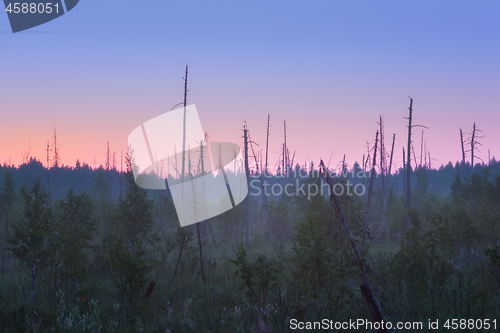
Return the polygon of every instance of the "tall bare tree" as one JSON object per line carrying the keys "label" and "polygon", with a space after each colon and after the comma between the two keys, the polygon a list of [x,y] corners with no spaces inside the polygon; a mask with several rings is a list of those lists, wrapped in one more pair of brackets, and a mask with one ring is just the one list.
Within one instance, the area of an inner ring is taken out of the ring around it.
{"label": "tall bare tree", "polygon": [[[250,211],[249,202],[249,195],[245,200],[245,209],[246,231],[246,249],[248,250],[250,246],[250,214],[249,209]],[[247,186],[248,184],[249,174],[248,153],[248,129],[246,123],[243,130],[244,132],[244,152],[245,156],[244,158],[245,168],[245,172],[247,180]]]}
{"label": "tall bare tree", "polygon": [[376,134],[375,145],[373,151],[374,151],[372,167],[370,174],[370,178],[367,196],[367,200],[365,212],[365,222],[369,227],[370,223],[371,225],[369,215],[370,217],[370,208],[371,208],[370,204],[373,191],[374,179],[376,175],[376,169],[375,171],[378,145],[379,131],[377,131]]}
{"label": "tall bare tree", "polygon": [[[413,147],[411,138],[412,132],[412,127],[422,127],[427,128],[426,126],[420,125],[412,125],[413,116],[412,111],[413,113],[413,100],[410,96],[409,116],[405,119],[408,119],[408,135],[406,165],[406,211],[407,229],[409,230],[411,227],[410,217],[409,214],[411,206],[411,188],[410,177],[412,169],[411,168],[411,151]],[[417,162],[415,157],[415,159],[415,165]]]}
{"label": "tall bare tree", "polygon": [[472,130],[470,134],[469,145],[470,143],[470,151],[469,149],[471,156],[471,166],[474,167],[474,158],[478,158],[482,162],[484,161],[479,157],[475,155],[476,151],[480,152],[480,151],[477,146],[479,145],[482,146],[482,144],[477,140],[485,137],[482,135],[483,131],[476,127],[476,125],[474,121]]}
{"label": "tall bare tree", "polygon": [[460,129],[460,138],[461,142],[462,158],[462,163],[465,164],[466,157],[466,153],[464,149],[464,141],[463,132],[461,128]]}
{"label": "tall bare tree", "polygon": [[266,142],[266,156],[265,165],[265,169],[266,175],[268,172],[268,153],[269,141],[269,137],[270,131],[269,133],[270,125],[270,114],[268,114],[267,125]]}

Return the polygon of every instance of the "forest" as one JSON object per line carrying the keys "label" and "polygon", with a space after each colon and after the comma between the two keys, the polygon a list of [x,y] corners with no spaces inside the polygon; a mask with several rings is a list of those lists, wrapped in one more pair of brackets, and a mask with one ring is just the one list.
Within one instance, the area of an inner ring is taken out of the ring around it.
{"label": "forest", "polygon": [[[496,331],[500,311],[500,164],[494,158],[474,164],[474,137],[467,154],[462,138],[462,161],[432,169],[431,157],[410,155],[410,137],[404,167],[391,171],[392,151],[384,149],[382,119],[373,144],[361,162],[348,166],[345,160],[331,168],[321,160],[307,165],[294,164],[285,142],[280,165],[274,173],[246,146],[246,170],[249,181],[249,194],[243,203],[220,215],[199,223],[181,228],[169,191],[147,190],[138,187],[134,181],[132,157],[126,152],[120,169],[111,160],[108,148],[106,166],[93,167],[78,161],[75,166],[61,165],[57,157],[45,166],[37,159],[28,156],[22,165],[16,166],[5,163],[0,168],[0,240],[1,244],[0,307],[0,332],[281,332],[304,331],[297,323],[309,323],[313,332],[330,332],[341,327],[313,325],[325,319],[339,325],[361,319],[374,325],[349,326],[351,331],[398,331],[396,323],[406,323],[404,331],[447,331],[454,325],[462,331],[471,330]],[[429,329],[429,321],[439,321],[439,329]],[[351,192],[336,190],[351,183]],[[289,196],[275,189],[289,188]],[[392,327],[380,327],[381,322],[392,323]]]}

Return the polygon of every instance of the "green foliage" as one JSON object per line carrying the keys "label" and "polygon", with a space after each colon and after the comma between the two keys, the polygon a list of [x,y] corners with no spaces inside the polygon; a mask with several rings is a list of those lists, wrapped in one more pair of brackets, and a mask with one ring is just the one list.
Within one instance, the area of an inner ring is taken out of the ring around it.
{"label": "green foliage", "polygon": [[68,280],[75,282],[87,275],[87,269],[89,261],[88,255],[91,242],[96,231],[96,220],[92,215],[92,207],[89,197],[83,193],[76,196],[71,188],[65,199],[59,202],[59,213],[52,230],[50,241],[51,254],[49,258],[51,265],[53,279],[56,294],[58,293],[59,287],[62,283]]}
{"label": "green foliage", "polygon": [[119,228],[123,235],[124,240],[133,248],[141,245],[145,242],[153,242],[156,240],[149,237],[152,230],[153,218],[153,202],[148,198],[145,190],[138,187],[135,183],[131,171],[126,173],[127,187],[125,198],[119,200],[116,211],[116,218],[119,224],[118,228]]}
{"label": "green foliage", "polygon": [[245,206],[242,202],[232,209],[231,209],[216,217],[217,221],[217,228],[222,235],[222,240],[227,243],[231,243],[232,242],[240,237],[243,237],[242,229],[243,229],[245,218]]}
{"label": "green foliage", "polygon": [[152,256],[153,248],[157,241],[157,237],[152,234],[153,215],[152,201],[148,199],[146,191],[138,187],[135,183],[133,176],[129,157],[127,159],[128,170],[125,176],[127,183],[127,191],[125,197],[120,199],[117,206],[115,230],[117,234],[118,238],[113,238],[114,244],[110,246],[110,261],[113,272],[113,281],[119,292],[121,302],[125,303],[127,307],[126,312],[129,318],[135,315],[140,297],[144,289],[146,284],[152,277],[151,271],[154,266],[155,261]]}
{"label": "green foliage", "polygon": [[139,248],[134,251],[127,247],[121,238],[110,253],[112,266],[114,271],[113,277],[113,281],[120,294],[120,301],[127,304],[127,316],[134,316],[138,302],[146,284],[151,278],[151,268],[150,261],[145,251]]}
{"label": "green foliage", "polygon": [[97,300],[91,300],[87,302],[85,311],[82,307],[76,306],[71,308],[68,304],[64,304],[64,306],[61,310],[55,321],[52,325],[50,331],[52,333],[97,333],[102,332],[101,309],[98,305]]}
{"label": "green foliage", "polygon": [[[352,276],[359,274],[359,269],[352,251],[347,241],[342,227],[333,216],[328,203],[323,196],[317,196],[312,198],[304,214],[304,219],[295,225],[297,233],[289,260],[291,264],[292,281],[295,293],[295,300],[306,303],[301,306],[308,306],[304,297],[309,297],[315,301],[320,299],[324,300],[323,314],[334,313],[341,310],[340,304],[349,304],[356,301],[357,291],[353,293],[353,289],[349,282]],[[351,202],[352,208],[346,209],[346,214],[355,216],[356,202]],[[344,201],[348,198],[339,198]]]}
{"label": "green foliage", "polygon": [[297,224],[295,228],[297,233],[294,243],[292,259],[296,265],[296,269],[293,273],[300,281],[301,292],[311,292],[316,295],[331,277],[335,269],[333,266],[334,251],[332,239],[332,228],[328,206],[326,200],[322,197],[316,195],[312,200],[305,214],[305,219]]}
{"label": "green foliage", "polygon": [[24,217],[19,223],[13,226],[14,236],[9,239],[11,246],[11,251],[21,264],[30,274],[31,279],[32,305],[35,299],[36,281],[38,274],[47,264],[50,253],[50,239],[54,223],[52,209],[48,200],[49,196],[42,187],[38,178],[30,193],[23,187],[22,194],[25,202]]}
{"label": "green foliage", "polygon": [[[360,291],[360,269],[342,227],[323,196],[280,198],[270,200],[281,248],[264,238],[271,230],[266,223],[259,224],[260,197],[253,202],[251,245],[249,253],[240,245],[234,253],[230,248],[240,237],[244,219],[244,205],[240,205],[211,221],[214,237],[207,230],[204,263],[207,286],[200,280],[198,244],[192,241],[193,227],[179,227],[171,197],[153,194],[164,203],[162,210],[154,206],[151,193],[136,187],[131,172],[125,176],[124,192],[116,205],[111,199],[119,197],[112,190],[112,172],[92,170],[84,166],[76,170],[60,168],[59,194],[68,183],[76,186],[52,206],[40,182],[36,185],[32,176],[45,170],[33,162],[21,169],[0,168],[3,178],[9,170],[16,182],[30,184],[31,191],[24,190],[23,201],[16,201],[14,187],[4,180],[0,195],[0,208],[10,205],[9,222],[19,230],[11,233],[10,249],[18,260],[9,264],[0,279],[0,332],[164,332],[168,329],[172,332],[288,332],[290,318],[318,321],[324,318],[340,321],[355,318],[371,318]],[[364,217],[366,197],[339,197],[350,228],[365,260],[372,285],[385,318],[392,321],[453,318],[495,318],[499,316],[500,266],[500,176],[490,176],[500,164],[496,163],[487,168],[477,165],[475,174],[466,165],[448,166],[439,171],[419,168],[412,175],[412,208],[409,215],[414,229],[406,233],[406,215],[400,174],[392,175],[386,214],[390,239],[402,238],[401,246],[389,241],[372,244],[360,222]],[[372,198],[371,231],[375,234],[381,211],[380,184],[376,178]],[[155,220],[168,222],[161,245],[154,235]],[[36,244],[37,277],[33,281],[30,244]],[[24,305],[37,286],[34,312]],[[157,284],[149,299],[143,296],[152,278]],[[173,274],[183,238],[183,251],[177,273]],[[305,183],[317,183],[317,177],[311,174]],[[271,184],[285,181],[281,178],[270,180]],[[64,175],[79,178],[66,182]],[[80,194],[86,186],[91,194]],[[88,188],[94,179],[94,188]]]}
{"label": "green foliage", "polygon": [[258,255],[256,259],[252,262],[248,262],[247,253],[244,247],[240,244],[236,251],[234,260],[230,260],[230,262],[236,265],[237,269],[234,275],[242,279],[242,285],[241,290],[245,289],[247,298],[254,304],[264,304],[269,293],[278,284],[280,269],[278,262],[272,259],[268,259],[263,255]]}
{"label": "green foliage", "polygon": [[273,218],[271,222],[276,238],[281,242],[287,242],[291,238],[293,229],[293,224],[291,223],[292,217],[290,213],[290,203],[288,197],[283,197],[276,202],[269,202],[269,209]]}
{"label": "green foliage", "polygon": [[[395,280],[400,284],[404,282],[408,288],[408,292],[415,297],[420,297],[430,292],[433,296],[437,291],[442,289],[449,279],[453,269],[452,265],[448,263],[448,258],[451,252],[453,242],[450,232],[447,226],[443,224],[441,216],[437,215],[432,218],[432,223],[435,228],[420,235],[419,229],[413,228],[407,233],[402,241],[400,252],[396,254],[390,265]],[[412,224],[417,225],[418,216],[412,213],[413,217]]]}

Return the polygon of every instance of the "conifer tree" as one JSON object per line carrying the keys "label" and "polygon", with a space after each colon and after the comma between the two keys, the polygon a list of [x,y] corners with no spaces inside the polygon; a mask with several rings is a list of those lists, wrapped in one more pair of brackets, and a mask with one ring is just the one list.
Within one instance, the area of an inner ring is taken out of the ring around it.
{"label": "conifer tree", "polygon": [[36,291],[36,280],[41,270],[46,266],[50,251],[49,243],[53,224],[53,219],[52,208],[49,202],[49,196],[41,185],[39,177],[35,183],[34,187],[29,192],[23,187],[22,194],[25,202],[24,217],[18,224],[13,225],[14,235],[9,241],[11,245],[12,252],[24,268],[29,272],[31,281],[29,289],[32,297],[31,306],[34,306]]}
{"label": "conifer tree", "polygon": [[69,289],[73,283],[78,287],[78,280],[85,276],[88,262],[87,256],[90,243],[96,230],[96,221],[92,213],[92,208],[89,197],[84,193],[77,195],[70,189],[65,199],[59,202],[59,208],[60,212],[54,226],[54,233],[51,239],[51,257],[50,257],[56,295],[58,295],[59,289],[63,282],[69,281]]}
{"label": "conifer tree", "polygon": [[126,187],[126,192],[124,197],[119,199],[117,206],[114,230],[119,234],[111,251],[111,264],[113,271],[113,280],[120,293],[121,300],[126,308],[126,313],[129,317],[134,316],[141,292],[144,291],[146,284],[152,277],[151,271],[154,265],[150,264],[153,260],[150,255],[152,250],[151,246],[155,245],[157,238],[152,234],[153,214],[152,200],[148,199],[146,191],[138,187],[135,183],[132,168],[132,159],[128,152],[126,157],[127,171],[125,175]]}

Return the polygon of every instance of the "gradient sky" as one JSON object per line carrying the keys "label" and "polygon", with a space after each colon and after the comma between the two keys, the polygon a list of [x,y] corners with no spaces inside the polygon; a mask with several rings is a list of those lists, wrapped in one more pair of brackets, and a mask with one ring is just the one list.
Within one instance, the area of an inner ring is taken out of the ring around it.
{"label": "gradient sky", "polygon": [[[278,0],[82,0],[74,10],[58,19],[25,32],[11,34],[6,13],[0,15],[0,162],[21,164],[23,154],[31,144],[31,155],[45,162],[45,149],[56,125],[61,159],[64,164],[73,165],[77,158],[93,166],[94,154],[98,165],[104,163],[107,139],[117,155],[126,147],[129,133],[138,125],[169,110],[182,100],[184,66],[189,63],[189,103],[196,104],[204,129],[212,140],[242,143],[242,122],[247,121],[252,139],[265,149],[266,114],[271,113],[270,159],[275,164],[283,138],[283,119],[287,121],[289,150],[296,151],[295,161],[303,165],[306,160],[331,159],[331,166],[341,161],[344,153],[349,164],[366,154],[368,141],[373,145],[379,114],[384,115],[387,144],[396,132],[395,167],[402,165],[402,148],[406,141],[406,119],[410,95],[414,100],[414,123],[428,126],[424,136],[435,167],[461,159],[459,128],[469,133],[474,121],[484,133],[479,157],[487,161],[489,148],[492,156],[500,157],[499,105],[500,79],[500,1],[420,0],[372,0],[368,1]],[[419,158],[421,129],[414,129],[415,151]]]}

